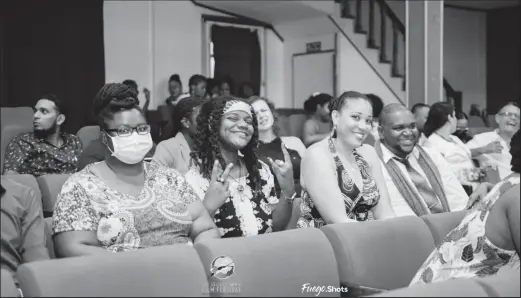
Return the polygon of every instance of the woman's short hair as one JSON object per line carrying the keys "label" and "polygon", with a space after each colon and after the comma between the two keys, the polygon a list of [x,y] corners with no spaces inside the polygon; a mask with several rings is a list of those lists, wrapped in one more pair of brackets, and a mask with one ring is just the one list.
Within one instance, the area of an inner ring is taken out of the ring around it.
{"label": "woman's short hair", "polygon": [[94,107],[94,111],[97,117],[97,122],[101,129],[106,129],[108,121],[113,119],[116,113],[133,109],[137,109],[142,114],[144,113],[139,106],[139,102],[136,91],[133,87],[122,83],[110,83],[104,85],[98,92],[94,98],[93,103]]}
{"label": "woman's short hair", "polygon": [[175,136],[181,130],[182,126],[182,118],[191,118],[194,108],[195,108],[203,104],[205,100],[201,98],[197,97],[188,97],[180,99],[173,109],[174,129],[173,135]]}
{"label": "woman's short hair", "polygon": [[169,79],[169,83],[172,82],[176,82],[180,84],[181,86],[182,84],[182,83],[180,79],[180,76],[178,74],[174,74],[172,75],[171,75]]}
{"label": "woman's short hair", "polygon": [[192,75],[189,80],[189,86],[192,86],[197,85],[202,82],[206,82],[207,78],[202,75],[197,74],[193,75]]}
{"label": "woman's short hair", "polygon": [[464,120],[462,119],[468,120],[468,116],[463,112],[457,112],[456,114],[456,118],[459,120]]}
{"label": "woman's short hair", "polygon": [[273,116],[274,122],[272,128],[272,129],[277,137],[280,130],[280,129],[277,124],[278,116],[274,103],[268,99],[264,97],[258,96],[252,96],[246,100],[251,106],[255,102],[261,100],[265,102],[268,106]]}
{"label": "woman's short hair", "polygon": [[429,113],[424,128],[424,134],[428,137],[444,125],[449,121],[449,116],[454,115],[455,110],[453,105],[447,102],[437,102],[430,107]]}
{"label": "woman's short hair", "polygon": [[518,130],[514,135],[511,140],[510,144],[511,148],[510,149],[510,153],[512,157],[511,162],[511,170],[516,173],[520,173],[521,171],[521,130]]}
{"label": "woman's short hair", "polygon": [[371,100],[365,95],[356,91],[347,91],[342,94],[337,98],[330,101],[329,106],[330,114],[334,111],[339,111],[344,107],[348,100],[357,99],[361,99],[365,100],[372,105],[373,105]]}
{"label": "woman's short hair", "polygon": [[316,112],[317,110],[317,106],[319,105],[323,106],[324,104],[329,103],[334,99],[331,95],[324,93],[313,93],[304,103],[304,110],[309,113],[311,114]]}
{"label": "woman's short hair", "polygon": [[[205,178],[210,179],[213,166],[215,160],[219,161],[222,168],[226,167],[225,161],[221,154],[220,145],[220,130],[221,122],[224,110],[231,101],[245,101],[242,99],[231,96],[220,96],[214,99],[205,101],[201,107],[197,120],[197,131],[195,139],[195,149],[191,153],[192,161],[198,166],[201,173]],[[252,122],[254,130],[252,138],[245,148],[239,150],[243,156],[250,179],[252,189],[259,190],[261,186],[260,173],[260,165],[255,153],[258,143],[258,135],[257,120],[254,116]],[[252,115],[255,113],[250,106]]]}

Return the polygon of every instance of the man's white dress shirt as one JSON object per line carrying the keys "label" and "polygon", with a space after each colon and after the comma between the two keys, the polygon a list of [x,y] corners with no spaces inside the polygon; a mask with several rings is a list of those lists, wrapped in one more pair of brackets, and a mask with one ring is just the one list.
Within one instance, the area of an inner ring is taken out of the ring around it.
{"label": "man's white dress shirt", "polygon": [[[429,155],[434,163],[437,167],[440,174],[443,185],[442,185],[451,211],[459,211],[465,208],[469,198],[459,181],[443,157],[438,152],[422,147]],[[397,156],[381,144],[376,144],[376,146],[381,145],[383,161],[381,159],[383,174],[388,190],[391,204],[396,216],[401,216],[416,215],[400,192],[397,186],[395,185],[384,164],[385,163]],[[414,169],[418,172],[426,179],[428,184],[432,187],[426,175],[423,171],[418,161],[420,152],[416,147],[407,158]],[[395,162],[409,183],[419,196],[419,193],[414,185],[404,164],[397,161]]]}

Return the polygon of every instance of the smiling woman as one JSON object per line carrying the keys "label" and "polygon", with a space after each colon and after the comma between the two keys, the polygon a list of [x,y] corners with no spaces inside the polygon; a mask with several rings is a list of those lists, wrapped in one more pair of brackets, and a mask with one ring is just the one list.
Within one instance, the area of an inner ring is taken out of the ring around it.
{"label": "smiling woman", "polygon": [[254,152],[258,141],[258,125],[251,106],[245,102],[229,96],[222,96],[204,103],[201,109],[197,121],[196,149],[192,153],[192,165],[185,177],[202,200],[221,232],[222,237],[250,236],[285,229],[291,214],[291,203],[295,196],[292,168],[289,154],[284,148],[285,154],[284,161],[270,161],[273,171],[281,187],[281,200],[277,197],[274,185],[274,177],[268,166],[257,158]]}
{"label": "smiling woman", "polygon": [[361,145],[372,128],[372,118],[373,112],[371,102],[365,95],[354,91],[344,92],[338,99],[333,99],[329,105],[334,126],[332,135],[308,148],[308,152],[302,162],[302,174],[301,185],[303,189],[303,206],[301,210],[301,217],[298,222],[298,227],[315,227],[319,228],[325,224],[372,220],[394,216],[379,160],[373,147],[368,145]]}

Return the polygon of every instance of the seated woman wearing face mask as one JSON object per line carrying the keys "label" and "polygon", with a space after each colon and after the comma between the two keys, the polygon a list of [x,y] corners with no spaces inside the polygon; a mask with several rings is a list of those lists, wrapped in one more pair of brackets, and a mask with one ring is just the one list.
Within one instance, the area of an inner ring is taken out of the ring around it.
{"label": "seated woman wearing face mask", "polygon": [[110,252],[120,252],[155,246],[195,242],[207,238],[220,238],[219,232],[205,208],[182,176],[174,170],[154,164],[142,161],[152,145],[150,129],[137,102],[136,93],[124,84],[106,84],[94,98],[94,105],[99,108],[98,122],[101,129],[101,139],[106,148],[106,157],[104,161],[91,164],[81,171],[72,175],[64,184],[58,197],[53,218],[53,230],[56,253],[58,257],[68,257]]}

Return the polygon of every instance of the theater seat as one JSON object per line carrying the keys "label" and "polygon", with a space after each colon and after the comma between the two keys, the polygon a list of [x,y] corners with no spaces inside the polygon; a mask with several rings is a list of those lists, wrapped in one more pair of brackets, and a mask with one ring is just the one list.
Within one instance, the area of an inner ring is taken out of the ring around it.
{"label": "theater seat", "polygon": [[485,290],[491,297],[520,297],[521,293],[520,272],[512,269],[510,270],[504,270],[499,272],[495,275],[480,278],[478,277],[474,278],[473,280],[481,285]]}
{"label": "theater seat", "polygon": [[279,136],[291,136],[291,134],[289,126],[289,119],[288,117],[283,115],[279,115],[277,118],[277,125],[279,129]]}
{"label": "theater seat", "polygon": [[20,293],[17,288],[10,272],[4,269],[0,269],[1,283],[1,287],[0,293],[1,291],[1,297],[19,297]]}
{"label": "theater seat", "polygon": [[3,168],[5,160],[5,154],[8,146],[11,140],[15,137],[23,133],[32,132],[33,130],[32,122],[29,122],[29,124],[10,124],[2,125],[1,130],[1,135],[0,154],[1,170],[3,174]]}
{"label": "theater seat", "polygon": [[[314,292],[302,292],[302,286],[306,284],[338,287],[339,283],[336,262],[331,246],[322,232],[317,229],[296,229],[292,230],[249,237],[243,237],[209,240],[195,244],[196,248],[209,279],[210,287],[221,291],[209,293],[213,296],[251,296],[275,297],[316,296]],[[219,279],[211,276],[212,264],[213,260],[223,255],[233,262],[234,273],[224,279]],[[321,296],[340,297],[340,293],[322,293]]]}
{"label": "theater seat", "polygon": [[53,234],[52,229],[52,217],[46,217],[48,218],[44,218],[45,224],[46,244],[46,246],[48,250],[50,258],[53,259],[57,256],[55,256],[54,243],[52,237]]}
{"label": "theater seat", "polygon": [[192,246],[178,244],[174,245],[155,247],[132,252],[112,253],[35,262],[22,265],[18,270],[18,278],[24,295],[30,297],[156,297],[191,296],[202,297],[206,296],[203,291],[207,286],[206,276],[197,254]]}
{"label": "theater seat", "polygon": [[307,119],[307,115],[303,114],[294,114],[289,116],[289,127],[290,135],[293,136],[300,138],[302,137],[303,128],[304,124]]}
{"label": "theater seat", "polygon": [[27,174],[15,174],[13,175],[8,175],[2,176],[5,178],[3,179],[8,179],[22,185],[29,187],[34,191],[36,198],[37,202],[40,204],[40,208],[42,208],[42,196],[39,185],[35,177],[31,175]]}
{"label": "theater seat", "polygon": [[0,110],[1,127],[3,128],[4,126],[13,124],[32,127],[34,112],[32,107],[1,107]]}
{"label": "theater seat", "polygon": [[372,297],[490,297],[487,293],[479,284],[472,280],[468,279],[455,279],[453,280],[425,285],[416,285],[411,287],[403,288],[371,296]]}
{"label": "theater seat", "polygon": [[432,236],[436,247],[442,244],[442,242],[446,235],[459,225],[462,220],[467,213],[467,211],[460,211],[456,212],[448,212],[444,213],[434,214],[423,216],[421,218],[430,230]]}
{"label": "theater seat", "polygon": [[48,217],[52,216],[57,198],[65,181],[70,177],[70,174],[48,174],[38,177],[37,179],[42,195],[43,211],[44,217]]}
{"label": "theater seat", "polygon": [[78,130],[77,135],[80,140],[81,141],[84,148],[87,147],[90,142],[99,138],[100,134],[100,127],[96,125],[97,126],[87,126],[83,127]]}
{"label": "theater seat", "polygon": [[414,216],[407,216],[383,220],[355,223],[333,224],[321,228],[331,243],[334,250],[338,266],[340,281],[343,286],[352,287],[362,286],[387,290],[400,288],[408,285],[417,271],[435,247],[433,238],[429,229],[421,218]]}

